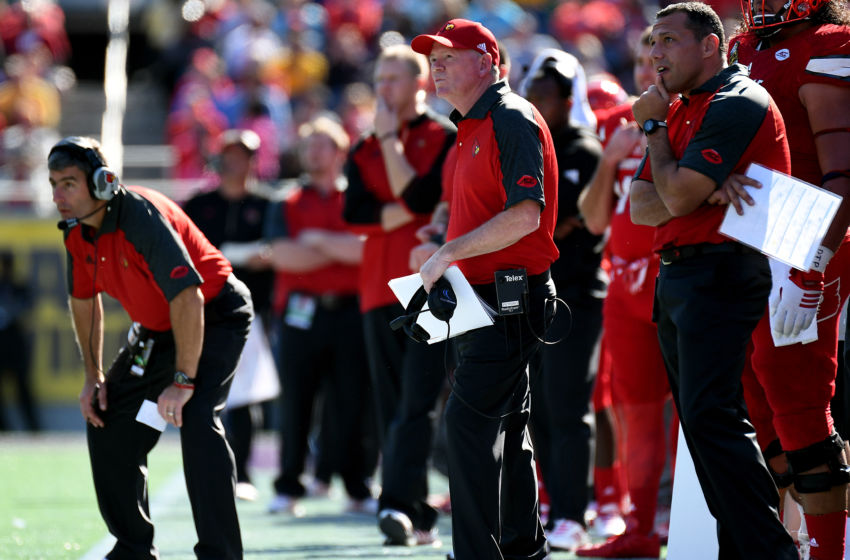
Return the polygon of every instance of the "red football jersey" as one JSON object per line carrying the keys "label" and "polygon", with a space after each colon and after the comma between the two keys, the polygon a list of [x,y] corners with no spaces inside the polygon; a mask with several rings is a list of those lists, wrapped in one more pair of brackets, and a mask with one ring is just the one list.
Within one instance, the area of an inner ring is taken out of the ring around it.
{"label": "red football jersey", "polygon": [[836,25],[822,25],[807,29],[779,43],[758,51],[760,40],[752,33],[741,34],[730,41],[729,62],[737,62],[749,67],[751,78],[765,87],[773,98],[785,121],[791,155],[793,176],[819,186],[823,174],[818,162],[816,150],[806,108],[800,103],[799,90],[806,83],[823,83],[843,87],[850,87],[850,28]]}
{"label": "red football jersey", "polygon": [[[639,143],[629,156],[618,165],[614,188],[615,195],[617,199],[610,223],[610,237],[608,241],[608,249],[611,254],[628,262],[651,255],[655,228],[648,226],[633,224],[630,215],[629,193],[632,179],[643,157],[645,148]],[[629,122],[635,122],[630,102],[611,109],[599,128],[599,136],[605,146],[611,135],[620,125],[620,119],[624,118]]]}

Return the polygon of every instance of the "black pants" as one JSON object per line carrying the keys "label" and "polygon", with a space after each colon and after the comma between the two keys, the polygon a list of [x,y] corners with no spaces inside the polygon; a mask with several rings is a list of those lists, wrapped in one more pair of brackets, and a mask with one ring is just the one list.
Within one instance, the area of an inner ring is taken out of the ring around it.
{"label": "black pants", "polygon": [[234,454],[237,482],[251,483],[251,479],[247,467],[250,459],[255,430],[262,425],[262,409],[260,403],[253,403],[234,408],[228,408],[225,412],[223,420],[226,430],[227,440]]}
{"label": "black pants", "polygon": [[446,343],[425,344],[412,341],[402,330],[394,331],[389,327],[389,322],[404,313],[400,304],[377,308],[366,313],[364,320],[366,329],[372,377],[377,402],[381,403],[379,416],[386,428],[383,433],[382,486],[379,507],[400,510],[409,516],[415,528],[429,531],[436,522],[438,512],[427,503],[428,490],[427,471],[434,433],[434,410],[444,385],[446,362],[453,361],[446,354]]}
{"label": "black pants", "polygon": [[[219,296],[205,306],[204,342],[193,395],[183,408],[183,426],[180,430],[185,478],[198,538],[194,551],[197,558],[233,559],[242,557],[242,544],[234,496],[235,474],[233,455],[226,441],[220,417],[253,315],[250,295],[245,285],[231,276]],[[157,558],[157,553],[153,543],[153,526],[149,518],[147,484],[147,455],[159,439],[160,432],[136,421],[136,415],[144,399],[155,402],[163,389],[172,383],[175,360],[173,335],[170,331],[154,334],[154,347],[143,377],[137,377],[129,373],[131,353],[124,347],[107,373],[107,411],[98,411],[105,424],[103,428],[87,427],[88,445],[99,508],[109,530],[118,540],[107,557],[112,560]]]}
{"label": "black pants", "polygon": [[314,406],[321,387],[326,387],[325,406],[334,407],[334,426],[322,427],[331,429],[332,436],[322,438],[330,448],[322,450],[330,464],[341,476],[351,499],[370,498],[369,480],[376,466],[378,449],[373,434],[369,401],[369,379],[362,335],[361,318],[356,297],[352,297],[338,308],[333,309],[317,306],[310,328],[303,329],[283,324],[281,332],[281,434],[280,459],[281,471],[274,483],[276,493],[297,497],[303,496],[307,492],[299,479],[304,471]]}
{"label": "black pants", "polygon": [[547,333],[546,340],[560,340],[557,344],[543,346],[531,362],[531,431],[537,458],[550,500],[550,520],[570,519],[584,526],[584,513],[588,504],[588,483],[593,454],[593,419],[590,406],[597,368],[591,361],[598,344],[602,325],[602,299],[588,297],[566,300],[570,313],[559,306],[555,319]]}
{"label": "black pants", "polygon": [[771,560],[798,559],[798,554],[789,535],[777,518],[778,494],[756,442],[754,429],[749,421],[742,394],[741,377],[752,332],[765,309],[771,281],[767,259],[758,253],[730,253],[697,256],[662,266],[656,284],[655,316],[660,344],[683,431],[706,502],[717,523],[720,560]]}
{"label": "black pants", "polygon": [[[493,326],[470,331],[456,338],[458,357],[454,388],[446,407],[446,419],[450,488],[452,500],[452,529],[455,557],[460,560],[542,559],[547,555],[548,547],[539,519],[533,452],[527,428],[529,417],[529,392],[528,365],[530,357],[538,350],[539,342],[534,335],[542,336],[544,301],[556,293],[551,281],[530,288],[529,314],[496,318]],[[475,286],[476,291],[496,309],[493,285]]]}

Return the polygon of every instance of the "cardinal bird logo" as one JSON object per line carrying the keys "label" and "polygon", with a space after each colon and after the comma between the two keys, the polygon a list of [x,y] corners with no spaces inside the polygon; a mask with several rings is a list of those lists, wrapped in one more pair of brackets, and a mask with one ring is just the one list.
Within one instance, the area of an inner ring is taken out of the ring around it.
{"label": "cardinal bird logo", "polygon": [[527,188],[531,188],[537,185],[537,180],[533,177],[529,175],[523,175],[517,182],[518,185]]}
{"label": "cardinal bird logo", "polygon": [[705,149],[701,151],[701,154],[706,161],[713,164],[720,164],[723,162],[722,157],[716,150],[712,149]]}
{"label": "cardinal bird logo", "polygon": [[449,31],[455,28],[455,25],[452,23],[447,23],[444,29],[445,31]]}
{"label": "cardinal bird logo", "polygon": [[174,268],[170,273],[170,277],[173,279],[179,279],[184,277],[188,274],[189,270],[187,266],[180,265]]}

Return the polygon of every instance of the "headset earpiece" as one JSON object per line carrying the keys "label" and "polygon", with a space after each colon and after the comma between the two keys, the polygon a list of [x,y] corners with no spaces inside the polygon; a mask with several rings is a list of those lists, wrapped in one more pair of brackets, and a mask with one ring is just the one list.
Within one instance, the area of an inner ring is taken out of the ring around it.
{"label": "headset earpiece", "polygon": [[92,196],[97,199],[102,200],[109,200],[114,197],[119,187],[119,180],[117,174],[106,166],[102,166],[95,169],[92,174],[90,188]]}
{"label": "headset earpiece", "polygon": [[451,319],[458,303],[451,284],[448,280],[441,276],[435,283],[432,288],[427,297],[428,309],[435,318],[447,322]]}
{"label": "headset earpiece", "polygon": [[[450,282],[441,276],[428,293],[423,286],[419,287],[408,302],[403,315],[391,321],[390,326],[393,330],[403,329],[407,336],[417,342],[426,342],[432,337],[417,321],[418,315],[424,311],[429,311],[435,318],[447,322],[452,316],[457,304],[455,295]],[[422,310],[427,302],[429,307]]]}

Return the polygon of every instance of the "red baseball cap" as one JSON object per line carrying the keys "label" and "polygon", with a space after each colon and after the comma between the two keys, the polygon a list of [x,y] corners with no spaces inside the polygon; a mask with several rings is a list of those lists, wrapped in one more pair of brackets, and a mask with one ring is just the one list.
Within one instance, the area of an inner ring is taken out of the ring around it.
{"label": "red baseball cap", "polygon": [[411,45],[413,51],[429,56],[435,42],[450,48],[475,50],[483,54],[490,53],[492,57],[494,65],[498,66],[500,60],[497,42],[491,31],[478,22],[462,19],[452,19],[445,24],[436,35],[419,35],[412,40]]}

